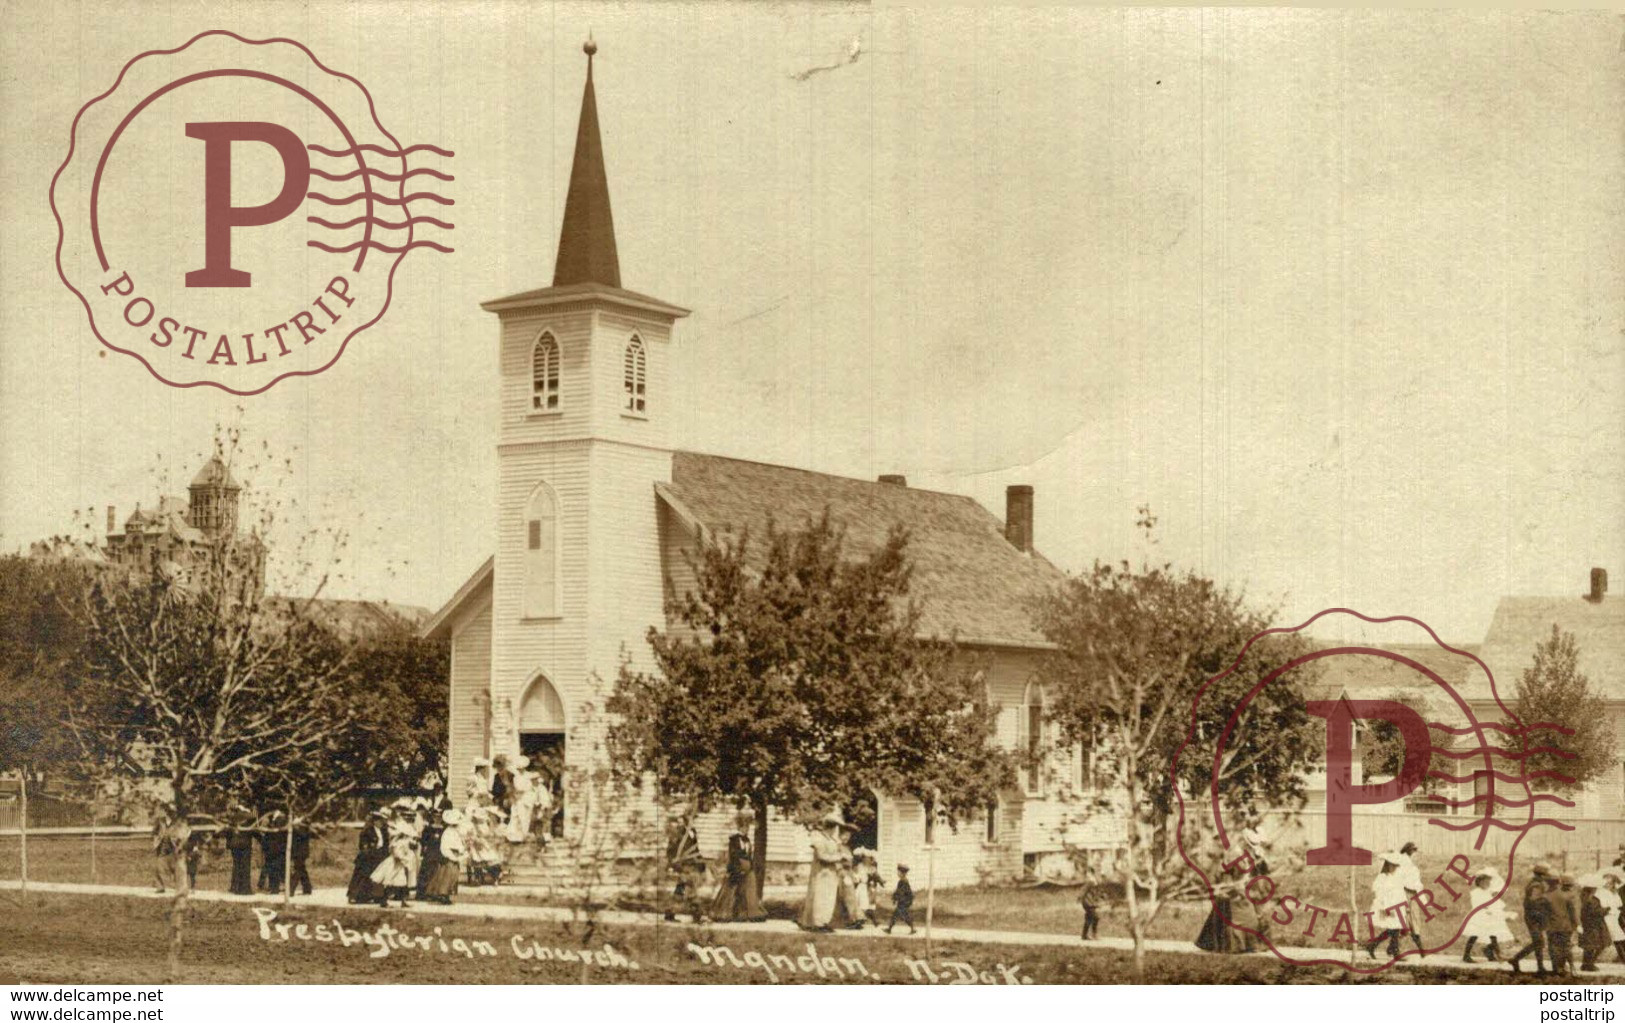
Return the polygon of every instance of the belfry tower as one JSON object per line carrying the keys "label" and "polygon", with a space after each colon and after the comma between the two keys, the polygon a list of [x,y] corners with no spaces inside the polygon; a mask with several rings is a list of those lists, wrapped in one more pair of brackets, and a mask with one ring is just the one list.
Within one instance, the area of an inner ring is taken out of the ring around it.
{"label": "belfry tower", "polygon": [[[492,578],[489,750],[560,759],[587,755],[577,744],[575,708],[601,701],[592,687],[612,684],[623,655],[622,640],[664,620],[655,484],[669,482],[672,459],[667,433],[674,400],[666,385],[672,326],[687,310],[622,287],[594,81],[595,42],[585,43],[586,76],[552,285],[483,303],[482,308],[499,316],[500,400],[498,535]],[[648,651],[627,651],[642,667]]]}

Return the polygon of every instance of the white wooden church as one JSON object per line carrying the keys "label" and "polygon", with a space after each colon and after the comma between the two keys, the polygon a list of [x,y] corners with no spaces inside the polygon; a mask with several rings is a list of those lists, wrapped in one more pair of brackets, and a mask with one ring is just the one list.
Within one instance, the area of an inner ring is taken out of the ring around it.
{"label": "white wooden church", "polygon": [[[627,656],[639,670],[654,670],[645,633],[666,623],[667,595],[682,592],[690,572],[684,551],[740,528],[762,533],[770,514],[781,527],[798,527],[829,509],[856,553],[880,544],[894,522],[911,527],[915,594],[924,604],[923,630],[931,637],[950,637],[986,665],[991,699],[1001,707],[999,740],[1015,749],[1043,742],[1042,694],[1031,678],[1046,644],[1029,621],[1029,601],[1059,581],[1062,573],[1032,549],[1032,488],[1011,486],[1003,521],[969,497],[910,488],[900,476],[868,481],[673,449],[668,437],[682,405],[668,389],[672,360],[682,356],[673,328],[687,310],[622,287],[592,76],[593,43],[589,43],[586,81],[552,286],[483,303],[498,320],[501,407],[497,550],[425,626],[424,634],[450,640],[450,759],[455,800],[476,757],[542,752],[579,767],[592,752],[580,729]],[[1062,869],[1063,845],[1104,846],[1115,842],[1109,821],[1075,822],[1093,779],[1082,750],[1024,775],[984,816],[953,831],[928,819],[918,801],[874,793],[875,821],[853,843],[877,848],[887,874],[895,863],[923,864],[930,851],[938,884],[996,881]],[[769,838],[769,881],[785,880],[809,859],[808,835],[797,825],[774,819]],[[721,852],[728,826],[721,811],[699,823],[702,848],[710,856]],[[564,805],[558,828],[583,827],[579,809]]]}

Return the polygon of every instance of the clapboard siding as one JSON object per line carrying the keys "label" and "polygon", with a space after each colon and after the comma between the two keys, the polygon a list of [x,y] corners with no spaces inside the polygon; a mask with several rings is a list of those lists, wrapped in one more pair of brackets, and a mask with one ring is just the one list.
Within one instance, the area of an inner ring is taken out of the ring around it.
{"label": "clapboard siding", "polygon": [[591,593],[589,613],[592,625],[592,665],[608,683],[613,681],[624,655],[635,670],[653,670],[654,666],[646,636],[648,628],[661,626],[664,620],[660,538],[655,485],[670,481],[671,453],[609,442],[596,442],[590,454],[593,510],[589,530]]}
{"label": "clapboard siding", "polygon": [[[591,511],[590,440],[504,445],[500,452],[498,552],[495,558],[493,600],[494,629],[493,688],[500,753],[516,745],[515,729],[525,691],[536,675],[543,674],[559,693],[570,719],[570,707],[585,697],[588,672],[588,612],[590,587],[589,526]],[[526,619],[523,614],[524,560],[527,542],[525,508],[536,485],[546,482],[556,497],[557,533],[560,548],[558,617],[546,619]]]}
{"label": "clapboard siding", "polygon": [[471,609],[460,626],[454,628],[452,636],[449,696],[449,768],[454,782],[449,788],[452,799],[460,806],[463,795],[460,780],[470,776],[473,758],[485,755],[485,708],[480,696],[488,691],[491,660],[491,612],[488,595],[481,598],[484,603]]}

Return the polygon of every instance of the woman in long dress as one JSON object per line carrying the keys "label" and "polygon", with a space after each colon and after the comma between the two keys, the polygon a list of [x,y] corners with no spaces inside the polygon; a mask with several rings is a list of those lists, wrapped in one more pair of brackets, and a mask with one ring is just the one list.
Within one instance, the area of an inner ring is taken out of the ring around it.
{"label": "woman in long dress", "polygon": [[386,906],[391,898],[397,899],[402,907],[407,906],[407,897],[413,886],[413,862],[415,855],[416,835],[408,813],[404,808],[397,807],[389,831],[389,853],[373,871],[370,880],[383,891],[378,904]]}
{"label": "woman in long dress", "polygon": [[1501,948],[1515,944],[1508,920],[1510,916],[1501,893],[1506,884],[1493,868],[1485,868],[1475,876],[1474,885],[1470,892],[1470,918],[1465,929],[1466,943],[1463,962],[1474,962],[1472,955],[1476,942],[1483,941],[1486,961],[1499,962]]}
{"label": "woman in long dress", "polygon": [[360,832],[351,878],[347,890],[347,901],[353,904],[378,902],[383,893],[372,883],[371,874],[388,854],[387,815],[380,809],[371,811]]}
{"label": "woman in long dress", "polygon": [[421,890],[423,899],[449,904],[456,893],[467,852],[459,826],[463,819],[461,813],[455,809],[447,809],[441,813],[440,826],[432,855],[426,851],[424,872]]}
{"label": "woman in long dress", "polygon": [[836,920],[842,872],[850,854],[840,836],[845,824],[839,813],[832,812],[821,820],[818,829],[811,834],[812,861],[810,868],[807,896],[798,923],[803,929],[824,931],[833,929]]}
{"label": "woman in long dress", "polygon": [[254,895],[252,864],[253,849],[255,844],[253,831],[245,820],[239,819],[233,823],[226,835],[226,846],[231,856],[232,866],[228,892],[237,895]]}
{"label": "woman in long dress", "polygon": [[521,754],[513,762],[513,779],[511,791],[511,807],[506,828],[506,838],[512,844],[521,844],[529,839],[536,803],[535,778],[528,770],[530,760]]}
{"label": "woman in long dress", "polygon": [[713,901],[710,913],[712,919],[718,921],[759,921],[767,919],[759,899],[753,858],[754,842],[751,833],[755,816],[747,811],[738,815],[734,833],[729,836],[722,882]]}

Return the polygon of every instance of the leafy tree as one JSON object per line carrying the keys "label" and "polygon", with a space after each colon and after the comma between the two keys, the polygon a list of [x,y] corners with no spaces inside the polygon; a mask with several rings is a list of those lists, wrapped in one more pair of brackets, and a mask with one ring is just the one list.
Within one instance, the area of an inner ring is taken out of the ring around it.
{"label": "leafy tree", "polygon": [[24,770],[25,776],[42,767],[70,765],[78,752],[66,724],[67,686],[74,673],[83,642],[81,624],[71,610],[90,581],[94,569],[84,561],[72,557],[0,555],[0,704],[6,708],[0,723],[0,771]]}
{"label": "leafy tree", "polygon": [[1579,668],[1579,649],[1574,634],[1564,631],[1554,624],[1550,638],[1537,645],[1531,665],[1524,670],[1517,686],[1515,712],[1523,725],[1554,724],[1573,731],[1568,734],[1552,729],[1532,730],[1514,738],[1511,745],[1527,755],[1519,772],[1516,767],[1502,769],[1510,773],[1553,772],[1569,780],[1542,777],[1532,784],[1539,789],[1573,792],[1616,768],[1616,741],[1602,697]]}
{"label": "leafy tree", "polygon": [[[1117,859],[1135,945],[1135,974],[1143,976],[1144,940],[1150,924],[1169,900],[1201,892],[1199,879],[1187,869],[1181,853],[1176,778],[1188,804],[1206,805],[1218,742],[1245,696],[1266,674],[1311,648],[1297,635],[1271,636],[1255,644],[1232,672],[1203,692],[1203,686],[1230,666],[1249,640],[1270,626],[1269,614],[1249,608],[1242,596],[1193,573],[1144,564],[1137,570],[1125,562],[1114,566],[1099,563],[1041,603],[1036,617],[1042,631],[1058,647],[1040,669],[1051,719],[1064,743],[1093,743],[1097,769],[1116,793],[1127,825],[1126,845]],[[1308,716],[1301,693],[1304,669],[1299,668],[1264,686],[1242,710],[1229,734],[1219,766],[1218,792],[1226,812],[1247,819],[1260,807],[1302,804],[1304,770],[1320,756],[1322,722]],[[1185,847],[1192,848],[1205,814],[1187,813],[1183,822]],[[1149,533],[1154,521],[1142,508],[1141,526]]]}
{"label": "leafy tree", "polygon": [[403,619],[364,639],[351,654],[346,687],[358,718],[369,734],[365,762],[354,766],[370,785],[393,788],[416,788],[429,776],[447,777],[449,644],[418,637],[410,624]]}
{"label": "leafy tree", "polygon": [[624,666],[607,707],[613,717],[608,740],[621,761],[653,774],[663,795],[693,798],[702,807],[723,799],[752,807],[756,817],[756,877],[764,882],[768,808],[793,816],[843,804],[864,788],[933,802],[952,821],[983,808],[1012,777],[1009,758],[992,744],[994,720],[983,682],[948,645],[918,639],[919,607],[907,600],[911,570],[906,530],[894,528],[882,547],[862,557],[848,557],[843,534],[826,514],[802,530],[782,531],[770,523],[759,554],[749,535],[709,541],[690,560],[696,579],[694,590],[673,597],[668,610],[677,627],[647,634],[659,671],[642,674]]}

